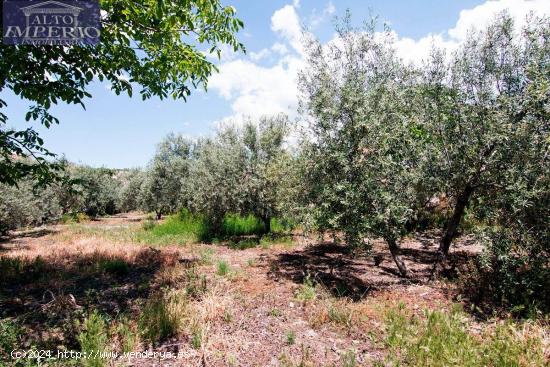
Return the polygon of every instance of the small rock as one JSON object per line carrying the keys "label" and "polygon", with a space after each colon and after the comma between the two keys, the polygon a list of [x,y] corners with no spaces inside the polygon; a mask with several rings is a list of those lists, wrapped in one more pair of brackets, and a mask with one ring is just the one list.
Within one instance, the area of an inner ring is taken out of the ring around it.
{"label": "small rock", "polygon": [[305,336],[309,338],[313,338],[317,337],[317,333],[313,330],[312,331],[311,329],[306,332]]}

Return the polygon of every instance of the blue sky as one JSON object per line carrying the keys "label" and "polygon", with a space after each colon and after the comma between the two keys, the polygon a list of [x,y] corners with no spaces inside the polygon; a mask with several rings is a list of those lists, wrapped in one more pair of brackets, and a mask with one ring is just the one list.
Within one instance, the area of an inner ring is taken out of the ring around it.
{"label": "blue sky", "polygon": [[[522,17],[529,9],[550,14],[550,0],[505,0],[491,1],[469,0],[402,0],[370,1],[352,0],[336,1],[291,0],[283,1],[223,0],[224,4],[234,6],[246,26],[239,36],[247,49],[247,55],[224,52],[219,63],[221,73],[212,77],[208,92],[196,91],[186,102],[154,99],[144,102],[138,97],[116,96],[107,86],[98,82],[89,88],[93,98],[87,101],[85,111],[79,106],[58,105],[52,111],[62,122],[48,129],[38,127],[49,149],[58,154],[65,154],[69,160],[94,166],[121,168],[145,166],[154,152],[156,144],[169,132],[176,132],[195,137],[211,133],[219,121],[236,121],[243,115],[258,116],[265,113],[285,112],[294,117],[297,103],[296,90],[296,73],[303,65],[303,57],[299,45],[300,28],[304,26],[324,43],[333,37],[332,20],[335,15],[341,15],[347,8],[351,10],[355,21],[363,20],[374,14],[389,22],[396,35],[398,48],[405,59],[419,60],[433,42],[452,49],[460,42],[469,26],[487,21],[491,14],[505,7],[510,9],[513,16]],[[18,127],[24,126],[23,119],[29,104],[3,91],[2,96],[8,103],[9,124]]]}

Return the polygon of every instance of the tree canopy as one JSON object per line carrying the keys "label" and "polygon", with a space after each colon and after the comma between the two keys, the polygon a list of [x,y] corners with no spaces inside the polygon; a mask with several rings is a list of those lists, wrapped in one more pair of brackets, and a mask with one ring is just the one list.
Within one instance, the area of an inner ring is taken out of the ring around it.
{"label": "tree canopy", "polygon": [[508,13],[501,13],[486,28],[472,31],[456,51],[450,54],[434,47],[431,57],[421,65],[408,65],[396,56],[394,40],[390,31],[378,32],[375,24],[370,23],[360,29],[352,28],[349,15],[336,27],[338,38],[325,45],[313,39],[308,46],[308,63],[300,78],[302,110],[309,127],[303,143],[308,185],[304,185],[306,204],[311,203],[318,228],[343,233],[348,244],[370,248],[368,240],[380,237],[387,242],[401,274],[407,274],[405,264],[398,258],[400,238],[419,228],[430,210],[429,202],[443,197],[447,204],[439,219],[443,224],[439,253],[441,262],[445,259],[452,242],[459,234],[460,223],[467,213],[481,222],[497,225],[507,222],[509,230],[498,232],[501,236],[506,234],[508,246],[521,238],[527,251],[541,250],[547,235],[544,229],[548,222],[532,213],[547,209],[548,175],[548,155],[549,143],[548,111],[549,19],[531,16],[523,29],[517,29]]}

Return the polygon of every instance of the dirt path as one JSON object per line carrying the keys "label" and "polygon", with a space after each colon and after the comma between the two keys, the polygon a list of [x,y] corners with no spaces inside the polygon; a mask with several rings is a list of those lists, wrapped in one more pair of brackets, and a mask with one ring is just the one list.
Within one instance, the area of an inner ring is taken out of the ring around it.
{"label": "dirt path", "polygon": [[[412,275],[409,281],[396,276],[397,270],[383,244],[376,241],[373,252],[382,260],[377,266],[370,256],[353,258],[346,254],[345,248],[328,242],[315,245],[297,236],[294,245],[275,245],[270,248],[259,247],[242,250],[234,250],[222,245],[169,246],[160,249],[160,253],[176,257],[176,265],[196,263],[197,272],[204,275],[209,289],[206,295],[195,303],[195,320],[201,320],[197,333],[200,342],[193,342],[194,334],[188,332],[177,338],[169,339],[151,350],[179,354],[178,358],[167,360],[145,358],[132,360],[130,365],[192,366],[264,366],[297,365],[325,366],[340,365],[347,354],[352,353],[358,365],[370,365],[382,356],[382,346],[376,336],[382,332],[380,318],[386,305],[402,302],[421,312],[423,308],[449,307],[453,291],[445,284],[427,282],[429,269],[436,247],[436,236],[423,235],[403,242],[403,255]],[[0,244],[0,255],[31,257],[40,256],[55,259],[56,264],[89,254],[107,253],[111,256],[124,256],[127,260],[147,246],[107,241],[99,236],[68,234],[70,226],[58,225],[19,233]],[[124,214],[87,223],[83,227],[109,230],[138,226],[144,217],[138,214]],[[138,281],[129,275],[122,286],[120,279],[100,286],[105,292],[132,287],[139,288]],[[452,250],[457,260],[479,250],[472,241],[464,240]],[[219,263],[225,261],[230,269],[226,275],[218,274]],[[124,302],[131,308],[133,291],[127,291]],[[76,304],[85,304],[84,296],[73,292]],[[148,277],[166,277],[162,268]],[[177,285],[178,276],[170,275],[170,281]],[[307,288],[308,279],[317,286]],[[114,364],[127,364],[119,358]],[[6,305],[11,307],[14,300],[8,300]],[[312,294],[303,295],[312,289]],[[57,292],[65,292],[59,287]],[[34,294],[29,292],[29,300]]]}

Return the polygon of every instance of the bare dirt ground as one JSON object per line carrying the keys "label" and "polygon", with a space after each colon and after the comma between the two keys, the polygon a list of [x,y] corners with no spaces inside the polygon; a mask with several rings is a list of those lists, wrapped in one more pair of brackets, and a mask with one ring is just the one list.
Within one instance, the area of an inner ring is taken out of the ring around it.
{"label": "bare dirt ground", "polygon": [[[386,306],[402,302],[420,313],[425,308],[450,308],[454,293],[453,286],[446,282],[432,282],[428,280],[434,254],[437,247],[435,234],[418,235],[402,242],[403,257],[411,272],[411,279],[400,278],[388,252],[382,243],[375,242],[374,254],[381,262],[376,266],[372,256],[351,257],[342,246],[333,244],[326,238],[321,241],[295,236],[293,245],[285,244],[236,250],[223,245],[208,245],[168,246],[152,250],[149,246],[110,240],[91,234],[70,234],[70,226],[56,225],[17,233],[0,243],[0,256],[34,259],[41,257],[40,270],[48,272],[48,277],[32,277],[32,270],[20,275],[6,275],[0,300],[0,317],[30,314],[25,320],[30,335],[43,336],[49,333],[52,347],[71,343],[64,334],[69,333],[65,326],[51,328],[43,321],[77,315],[85,309],[98,308],[115,318],[123,313],[139,318],[139,304],[157,289],[167,285],[177,290],[191,267],[205,276],[208,291],[189,305],[189,325],[199,325],[192,334],[186,325],[182,334],[153,347],[142,344],[135,350],[168,351],[179,357],[172,359],[151,358],[115,359],[109,362],[114,365],[185,366],[222,366],[341,365],[342,355],[353,350],[358,365],[370,366],[383,356],[383,348],[378,337],[383,326],[379,317]],[[145,216],[137,214],[124,214],[89,222],[80,226],[112,230],[138,226]],[[105,259],[121,258],[132,265],[123,275],[95,271],[95,266]],[[459,263],[480,250],[474,242],[466,238],[453,247],[451,259]],[[311,299],[301,296],[306,279],[317,285]],[[227,275],[218,275],[219,261],[225,261],[230,269]],[[65,306],[54,308],[60,299],[65,299]],[[198,332],[201,343],[192,343]]]}

